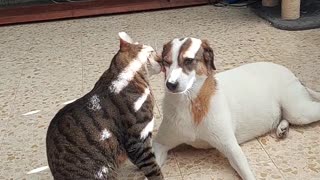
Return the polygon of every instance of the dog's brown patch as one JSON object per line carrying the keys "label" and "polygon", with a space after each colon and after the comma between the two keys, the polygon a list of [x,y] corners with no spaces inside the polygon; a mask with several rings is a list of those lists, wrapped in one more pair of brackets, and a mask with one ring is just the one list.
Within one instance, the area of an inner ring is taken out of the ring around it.
{"label": "dog's brown patch", "polygon": [[195,59],[197,60],[197,64],[195,68],[196,74],[200,76],[203,75],[210,76],[208,75],[212,72],[211,69],[208,69],[208,66],[204,58],[204,52],[203,48],[200,48],[198,52],[196,54]]}
{"label": "dog's brown patch", "polygon": [[202,44],[201,47],[197,53],[196,56],[197,61],[198,61],[196,69],[196,74],[201,76],[202,75],[210,76],[210,75],[214,73],[215,68],[214,63],[214,56],[212,48],[209,45],[208,41],[206,40],[202,40]]}
{"label": "dog's brown patch", "polygon": [[167,43],[163,46],[162,57],[162,58],[164,65],[168,65],[172,64],[172,41],[171,41]]}
{"label": "dog's brown patch", "polygon": [[203,61],[199,61],[196,69],[196,74],[200,76],[204,75],[208,76],[209,74],[208,68],[207,67]]}
{"label": "dog's brown patch", "polygon": [[201,45],[203,49],[203,58],[205,62],[205,63],[208,67],[207,69],[211,71],[216,70],[214,63],[214,55],[213,50],[210,46],[208,41],[206,40],[202,40],[202,45]]}
{"label": "dog's brown patch", "polygon": [[185,61],[184,56],[186,52],[190,47],[192,43],[192,41],[189,37],[182,45],[179,52],[178,63],[182,68],[184,61]]}
{"label": "dog's brown patch", "polygon": [[205,81],[200,90],[199,93],[195,99],[193,99],[191,103],[191,107],[193,118],[194,123],[198,125],[199,124],[201,123],[204,118],[207,114],[210,108],[210,101],[211,97],[215,94],[216,82],[213,76],[211,74]]}

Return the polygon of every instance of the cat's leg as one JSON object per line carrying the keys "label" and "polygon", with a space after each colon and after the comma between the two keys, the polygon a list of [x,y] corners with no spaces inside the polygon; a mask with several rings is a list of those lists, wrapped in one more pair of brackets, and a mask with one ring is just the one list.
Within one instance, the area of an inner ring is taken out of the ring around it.
{"label": "cat's leg", "polygon": [[148,137],[144,139],[139,137],[137,138],[131,137],[133,138],[129,138],[125,145],[126,147],[127,154],[129,158],[132,162],[134,164],[140,169],[142,170],[146,177],[150,180],[162,180],[164,179],[159,165],[157,164],[155,156],[153,152],[152,153],[151,140],[151,136],[148,136]]}

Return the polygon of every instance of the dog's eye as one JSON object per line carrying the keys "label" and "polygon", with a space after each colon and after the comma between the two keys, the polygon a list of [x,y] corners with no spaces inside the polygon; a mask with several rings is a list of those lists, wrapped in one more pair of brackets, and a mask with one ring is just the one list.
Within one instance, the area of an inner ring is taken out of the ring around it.
{"label": "dog's eye", "polygon": [[190,58],[186,58],[184,62],[186,64],[184,65],[189,65],[193,63],[194,59]]}

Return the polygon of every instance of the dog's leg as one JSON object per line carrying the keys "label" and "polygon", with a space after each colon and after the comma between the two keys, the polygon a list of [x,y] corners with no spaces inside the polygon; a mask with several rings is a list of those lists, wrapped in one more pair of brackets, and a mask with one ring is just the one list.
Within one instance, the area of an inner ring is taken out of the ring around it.
{"label": "dog's leg", "polygon": [[156,160],[159,165],[159,166],[163,166],[165,161],[166,161],[168,152],[171,148],[171,147],[155,142],[153,142],[153,148],[156,158]]}
{"label": "dog's leg", "polygon": [[153,143],[153,150],[156,157],[156,160],[159,165],[159,166],[163,166],[167,158],[168,152],[171,148],[172,149],[177,146],[183,143],[179,141],[170,141],[172,142],[166,141],[165,145],[164,142],[162,145],[161,141],[158,142],[156,138]]}
{"label": "dog's leg", "polygon": [[286,120],[282,120],[279,124],[276,130],[276,136],[279,138],[285,138],[287,135],[289,131],[289,122]]}
{"label": "dog's leg", "polygon": [[165,161],[167,158],[168,151],[173,148],[184,142],[179,140],[179,136],[169,127],[164,123],[162,123],[159,129],[157,134],[154,139],[152,144],[154,153],[155,153],[157,163],[161,166],[165,163]]}
{"label": "dog's leg", "polygon": [[213,129],[213,130],[210,134],[206,135],[206,139],[212,146],[216,148],[225,155],[228,159],[233,168],[234,168],[241,177],[242,179],[247,180],[255,180],[255,177],[251,170],[244,153],[239,145],[233,132],[231,127],[227,128],[225,127],[222,131],[218,129],[218,132]]}
{"label": "dog's leg", "polygon": [[293,83],[289,86],[287,88],[284,92],[281,97],[280,102],[282,108],[283,118],[287,120],[290,124],[299,125],[303,125],[312,123],[320,120],[320,102],[312,100],[312,96],[316,98],[320,96],[320,94],[305,87],[299,82],[295,82],[297,83]]}
{"label": "dog's leg", "polygon": [[255,180],[255,178],[251,170],[244,153],[239,145],[236,141],[232,141],[234,142],[224,143],[222,143],[220,148],[219,148],[225,155],[228,159],[233,168],[237,171],[242,178],[242,179],[247,180]]}

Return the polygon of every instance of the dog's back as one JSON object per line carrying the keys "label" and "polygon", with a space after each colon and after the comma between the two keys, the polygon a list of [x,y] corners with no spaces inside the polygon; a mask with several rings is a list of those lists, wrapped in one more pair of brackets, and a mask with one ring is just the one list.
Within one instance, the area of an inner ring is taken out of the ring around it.
{"label": "dog's back", "polygon": [[[275,128],[279,124],[282,113],[282,109],[287,112],[294,108],[290,105],[295,103],[300,100],[310,99],[309,95],[296,76],[291,71],[284,67],[273,63],[263,62],[253,63],[241,66],[231,70],[219,73],[216,76],[218,87],[223,93],[228,103],[236,131],[235,132],[238,142],[241,143],[266,133]],[[287,117],[288,119],[292,119],[292,117]],[[320,107],[319,109],[319,117],[320,115]]]}

